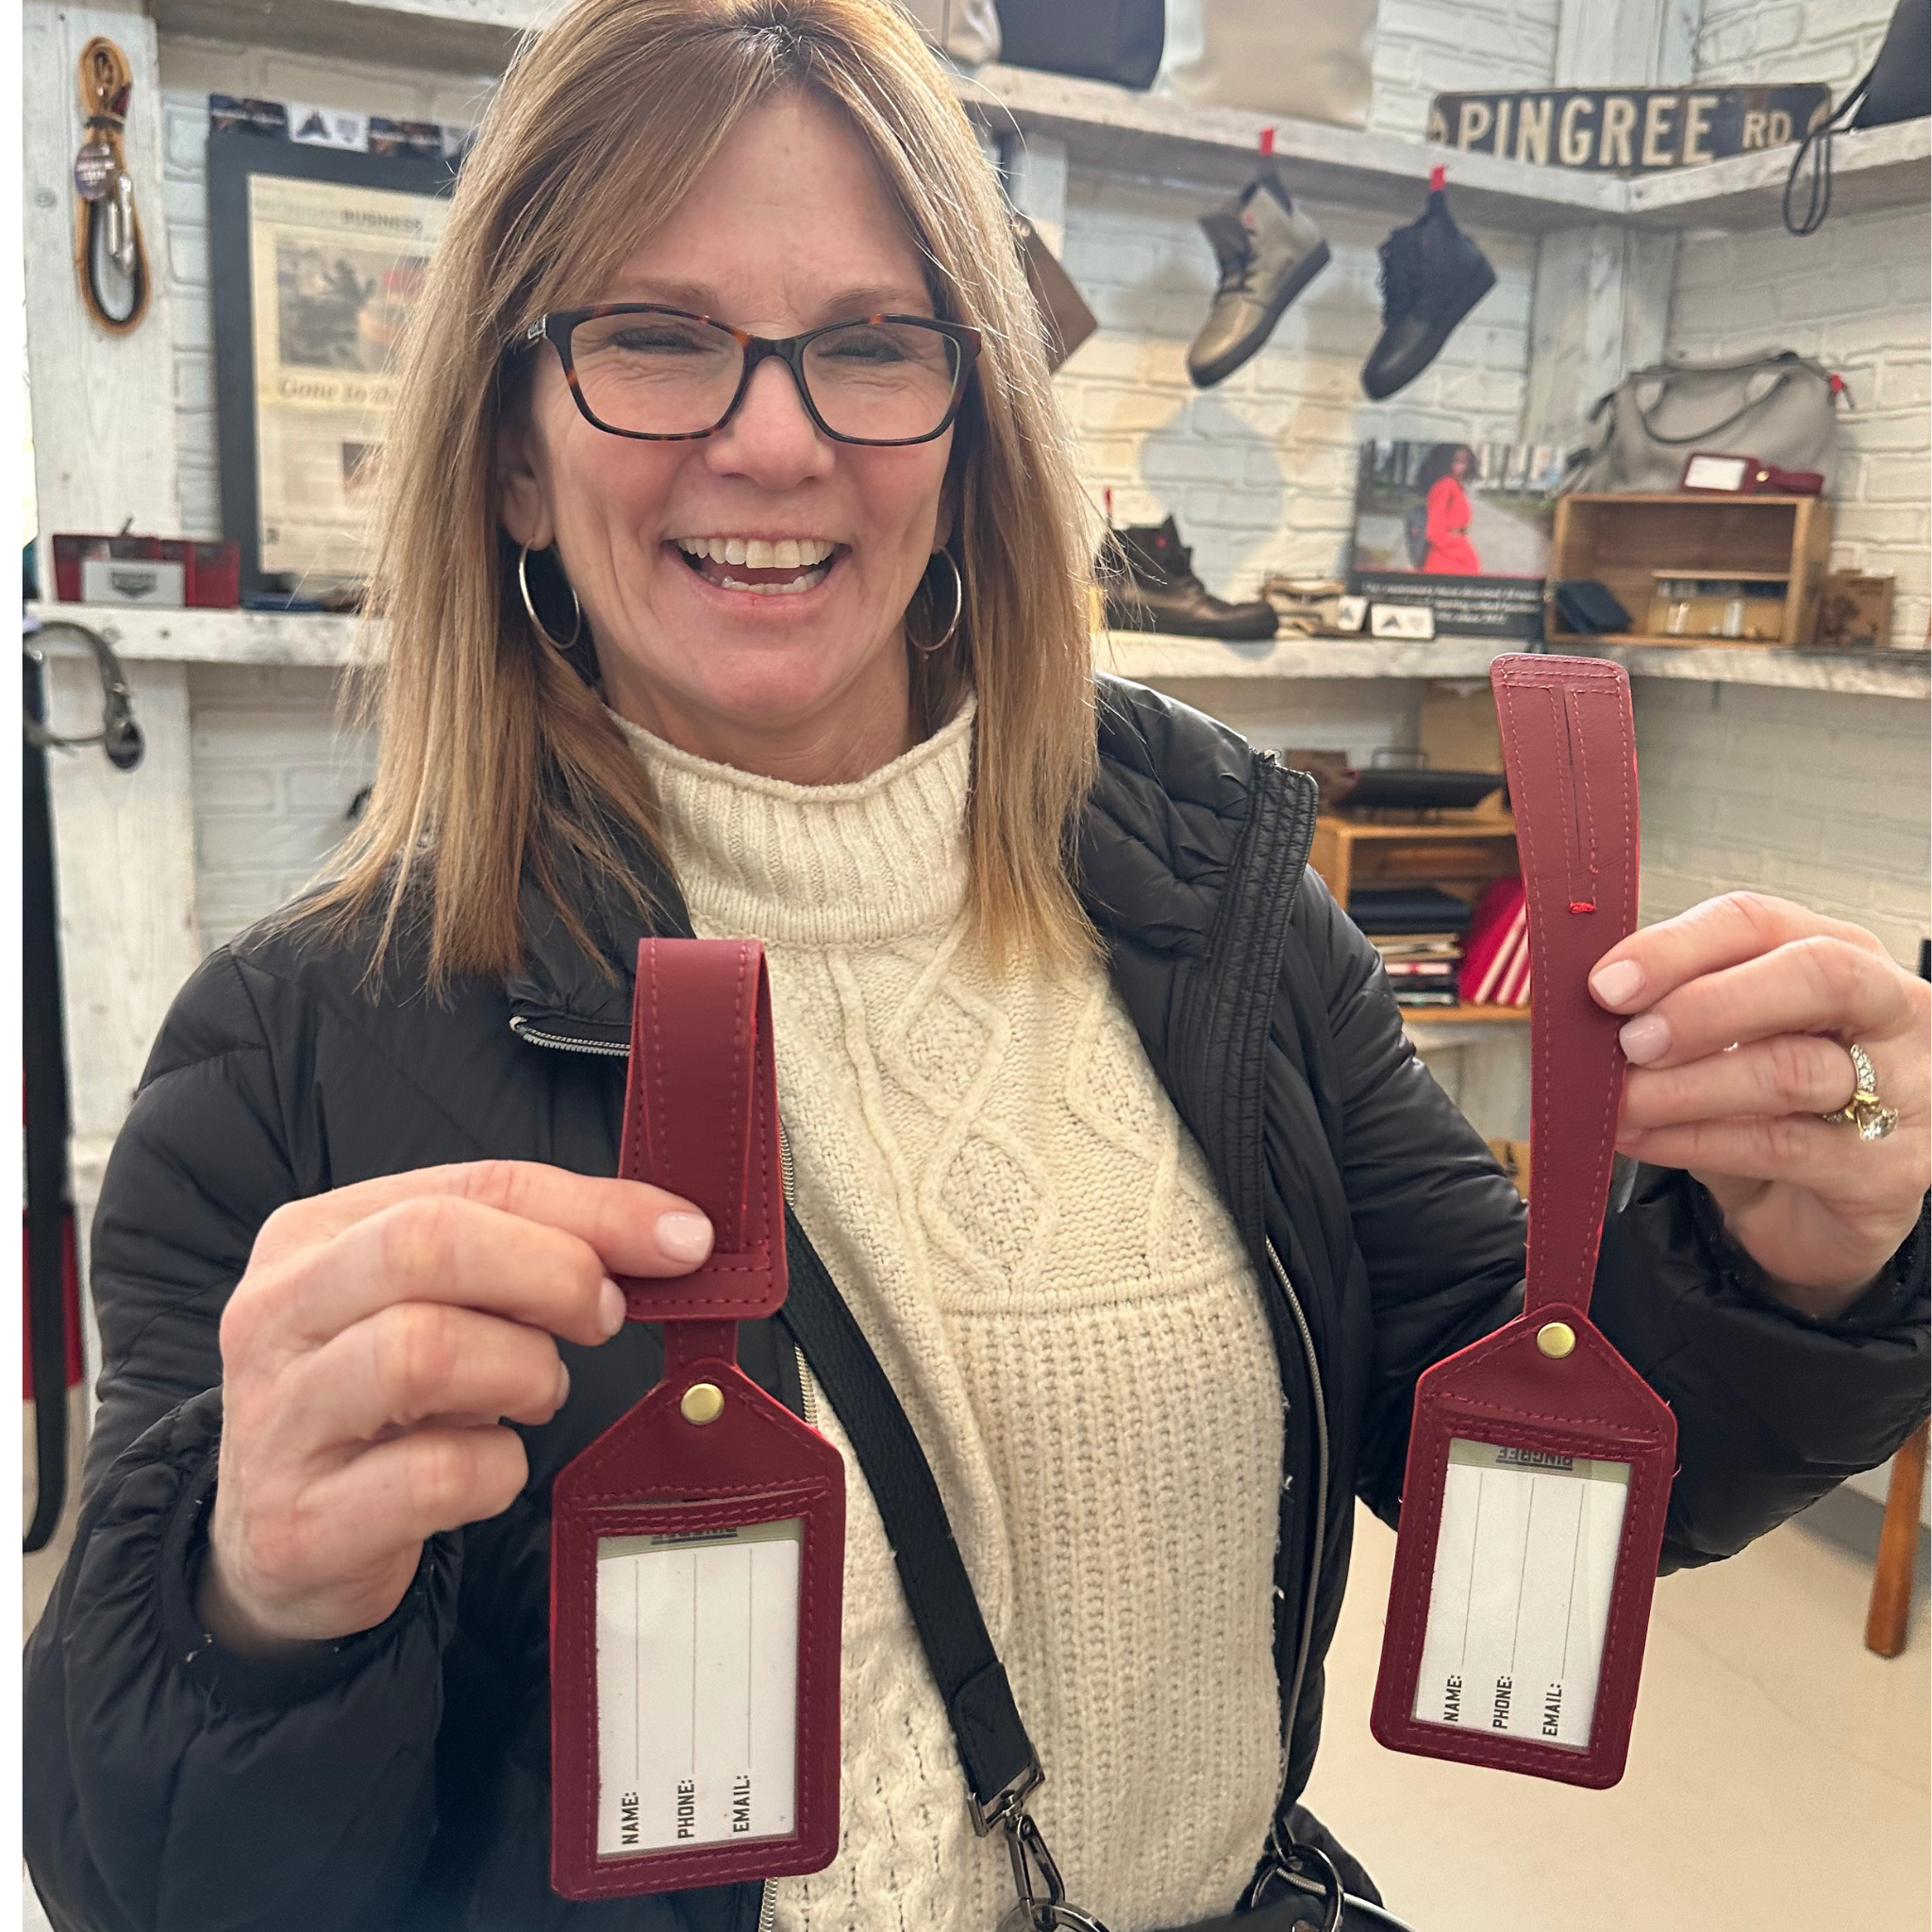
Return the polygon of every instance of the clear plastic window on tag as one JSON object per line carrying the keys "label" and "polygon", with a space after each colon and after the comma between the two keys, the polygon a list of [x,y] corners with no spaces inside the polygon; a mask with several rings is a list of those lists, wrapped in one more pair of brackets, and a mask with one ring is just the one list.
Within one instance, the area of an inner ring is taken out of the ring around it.
{"label": "clear plastic window on tag", "polygon": [[1630,1481],[1630,1464],[1456,1438],[1450,1443],[1428,1611],[1411,1715],[1418,1722],[1482,1730],[1581,1753],[1590,1746]]}
{"label": "clear plastic window on tag", "polygon": [[723,1527],[598,1538],[596,1560],[596,1680],[598,1690],[598,1798],[596,1853],[599,1859],[789,1837],[795,1831],[802,1518]]}

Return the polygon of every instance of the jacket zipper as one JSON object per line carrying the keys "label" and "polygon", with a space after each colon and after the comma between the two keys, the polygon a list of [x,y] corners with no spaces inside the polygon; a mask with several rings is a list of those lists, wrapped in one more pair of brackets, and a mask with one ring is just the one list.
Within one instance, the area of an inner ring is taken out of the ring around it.
{"label": "jacket zipper", "polygon": [[518,1038],[527,1042],[552,1049],[627,1058],[629,1055],[628,1044],[617,1044],[542,1030],[520,1018],[513,1017],[509,1023],[510,1029]]}
{"label": "jacket zipper", "polygon": [[[509,1022],[512,1032],[524,1041],[553,1049],[628,1058],[629,1046],[592,1041],[541,1029],[518,1017]],[[779,1124],[779,1153],[782,1191],[788,1206],[791,1203],[794,1184],[792,1159],[782,1119]]]}
{"label": "jacket zipper", "polygon": [[[1310,1649],[1324,1538],[1330,1451],[1324,1389],[1310,1326],[1272,1240],[1264,1240],[1266,1253],[1295,1324],[1310,1382],[1317,1443],[1317,1466],[1314,1501],[1313,1553],[1303,1608],[1302,1624],[1286,1717],[1285,1752],[1291,1751],[1291,1735]],[[1284,1765],[1283,1797],[1287,1769]]]}

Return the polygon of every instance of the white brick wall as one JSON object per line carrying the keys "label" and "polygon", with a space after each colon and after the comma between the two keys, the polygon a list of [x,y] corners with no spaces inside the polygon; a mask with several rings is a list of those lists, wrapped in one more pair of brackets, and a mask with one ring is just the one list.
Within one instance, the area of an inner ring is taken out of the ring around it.
{"label": "white brick wall", "polygon": [[1926,297],[1932,279],[1932,244],[1924,208],[1853,217],[1833,216],[1810,238],[1792,238],[1780,228],[1743,235],[1690,235],[1680,247],[1669,337],[1670,353],[1693,359],[1732,357],[1765,348],[1794,348],[1844,375],[1853,407],[1840,412],[1840,458],[1836,487],[1834,567],[1897,575],[1892,643],[1923,647],[1932,614],[1932,485],[1927,405],[1932,399],[1932,322]]}
{"label": "white brick wall", "polygon": [[1643,812],[1640,918],[1646,923],[1674,915],[1702,899],[1733,888],[1761,889],[1871,929],[1903,965],[1915,967],[1919,940],[1932,930],[1932,842],[1926,805],[1932,772],[1924,704],[1878,697],[1820,696],[1806,691],[1638,679],[1633,690]]}
{"label": "white brick wall", "polygon": [[296,894],[314,875],[346,831],[348,806],[374,774],[375,746],[363,734],[335,732],[335,677],[329,671],[296,667],[194,666],[190,673],[194,828],[197,864],[196,908],[202,945],[209,950]]}
{"label": "white brick wall", "polygon": [[1548,86],[1554,68],[1561,0],[1381,0],[1373,68],[1374,90],[1367,125],[1374,130],[1416,139],[1423,137],[1429,102],[1436,92]]}
{"label": "white brick wall", "polygon": [[[1176,514],[1210,588],[1245,595],[1269,570],[1328,573],[1343,561],[1357,441],[1374,436],[1512,440],[1523,402],[1532,247],[1518,237],[1481,233],[1500,283],[1411,390],[1379,407],[1361,397],[1357,371],[1379,327],[1374,250],[1390,221],[1312,205],[1335,260],[1287,314],[1267,348],[1225,385],[1204,394],[1188,384],[1182,357],[1212,293],[1213,256],[1195,225],[1206,196],[1075,168],[1069,181],[1066,262],[1103,325],[1059,379],[1093,501],[1111,486],[1121,524]],[[1647,814],[1644,916],[1657,918],[1736,883],[1760,884],[1872,926],[1907,962],[1927,922],[1924,708],[1879,701],[1639,681],[1637,703]],[[1674,352],[1702,358],[1767,345],[1799,347],[1844,369],[1858,408],[1847,420],[1837,563],[1900,574],[1897,641],[1924,641],[1929,607],[1926,407],[1932,375],[1925,310],[1928,245],[1922,213],[1834,220],[1806,242],[1774,233],[1693,239],[1682,249],[1671,339]],[[193,678],[201,933],[211,946],[301,887],[341,834],[341,814],[374,761],[368,743],[332,740],[332,682],[325,672],[197,669]],[[206,95],[213,91],[324,102],[456,123],[474,120],[485,82],[163,37],[161,58],[184,519],[191,535],[219,533],[206,222]],[[1382,0],[1371,126],[1417,137],[1435,91],[1544,83],[1554,63],[1558,0]],[[1869,65],[1890,10],[1888,0],[1706,0],[1699,79],[1824,78],[1841,86]],[[1342,746],[1363,760],[1379,745],[1413,743],[1416,687],[1311,686],[1262,694],[1226,682],[1185,692],[1268,742]],[[1804,772],[1807,809],[1774,805],[1768,774]],[[1878,760],[1873,786],[1833,776]]]}
{"label": "white brick wall", "polygon": [[1518,434],[1524,380],[1533,243],[1485,230],[1478,239],[1497,269],[1498,284],[1461,325],[1432,367],[1397,398],[1377,406],[1362,396],[1358,371],[1381,328],[1375,249],[1392,222],[1312,203],[1306,208],[1326,234],[1334,258],[1284,316],[1264,349],[1223,385],[1197,391],[1185,374],[1185,350],[1208,312],[1215,279],[1214,255],[1196,220],[1214,198],[1078,168],[1070,172],[1064,262],[1102,325],[1057,378],[1094,505],[1111,486],[1117,524],[1152,523],[1173,510],[1207,584],[1222,595],[1246,595],[1273,570],[1325,575],[1343,565],[1352,518],[1357,444],[1373,437],[1510,441]]}
{"label": "white brick wall", "polygon": [[1830,82],[1836,100],[1873,65],[1892,10],[1893,0],[1704,0],[1700,28],[1695,44],[1695,79],[1706,86],[1792,81]]}

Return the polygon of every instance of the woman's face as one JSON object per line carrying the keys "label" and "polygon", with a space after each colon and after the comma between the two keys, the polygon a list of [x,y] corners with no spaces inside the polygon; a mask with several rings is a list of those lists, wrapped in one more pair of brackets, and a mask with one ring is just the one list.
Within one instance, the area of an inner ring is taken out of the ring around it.
{"label": "woman's face", "polygon": [[1451,475],[1459,479],[1467,475],[1469,467],[1469,453],[1465,450],[1459,448],[1453,454],[1451,465]]}
{"label": "woman's face", "polygon": [[[613,436],[591,425],[575,408],[554,349],[540,349],[527,410],[505,426],[502,521],[518,542],[556,549],[594,639],[608,700],[618,712],[701,756],[812,783],[864,775],[909,743],[908,684],[902,619],[933,551],[945,539],[941,502],[953,432],[924,444],[876,449],[836,442],[817,431],[783,362],[763,360],[726,426],[699,441],[651,442]],[[788,337],[827,323],[882,312],[932,314],[919,257],[865,150],[835,113],[807,95],[771,101],[742,120],[669,221],[639,247],[610,286],[572,292],[570,306],[638,300],[695,311],[765,337]],[[818,566],[752,568],[693,556],[706,541],[833,545]]]}

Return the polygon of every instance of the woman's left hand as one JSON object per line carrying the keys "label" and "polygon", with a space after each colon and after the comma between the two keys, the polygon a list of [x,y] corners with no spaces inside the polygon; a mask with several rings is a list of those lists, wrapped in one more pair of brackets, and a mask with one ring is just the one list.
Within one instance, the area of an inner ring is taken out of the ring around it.
{"label": "woman's left hand", "polygon": [[[1873,934],[1774,897],[1737,891],[1633,934],[1602,956],[1590,985],[1600,1006],[1629,1018],[1620,1035],[1628,1061],[1618,1148],[1647,1163],[1688,1170],[1716,1199],[1732,1238],[1758,1263],[1787,1305],[1825,1319],[1843,1311],[1874,1278],[1915,1225],[1932,1156],[1932,986],[1900,967]],[[1869,1057],[1884,1106],[1897,1110],[1896,1127],[1881,1141],[1863,1141],[1855,1126],[1820,1118],[1847,1105],[1857,1082],[1848,1046],[1856,1041]]]}

